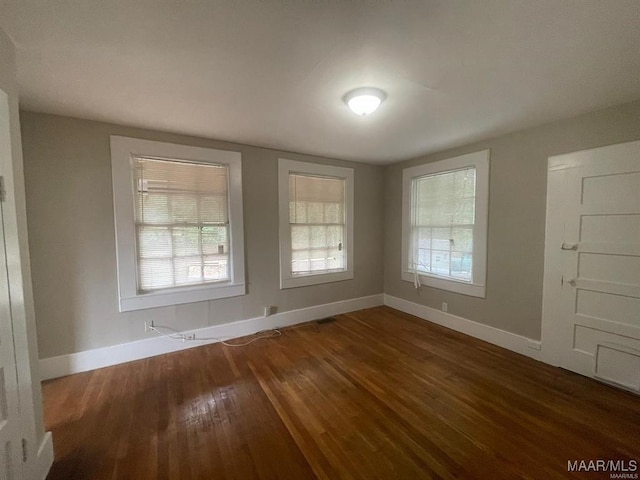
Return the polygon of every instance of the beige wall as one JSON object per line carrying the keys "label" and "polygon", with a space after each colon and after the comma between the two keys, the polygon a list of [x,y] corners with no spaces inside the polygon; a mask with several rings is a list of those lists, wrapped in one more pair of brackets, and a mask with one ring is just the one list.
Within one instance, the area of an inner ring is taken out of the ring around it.
{"label": "beige wall", "polygon": [[[387,167],[385,198],[385,293],[438,309],[446,301],[450,313],[534,339],[540,339],[544,250],[547,158],[552,155],[640,139],[640,102],[631,103],[449,150]],[[480,150],[491,148],[487,282],[487,298],[481,299],[425,287],[418,293],[411,283],[400,280],[401,258],[401,180],[403,168]]]}
{"label": "beige wall", "polygon": [[[382,249],[383,167],[347,162],[120,126],[45,114],[22,112],[22,129],[24,149],[28,220],[40,357],[44,358],[118,344],[149,337],[144,331],[144,320],[150,320],[182,330],[191,329],[261,316],[265,305],[276,305],[279,312],[381,293],[383,282]],[[109,138],[111,134],[199,146],[236,150],[242,152],[244,201],[246,263],[248,294],[241,297],[124,313],[118,312],[113,211]],[[349,281],[283,290],[279,289],[277,162],[278,157],[351,167],[355,168],[355,278]]]}
{"label": "beige wall", "polygon": [[[11,144],[11,156],[7,158],[0,158],[0,174],[3,178],[6,195],[2,206],[10,297],[10,301],[17,369],[23,433],[31,446],[35,446],[36,451],[42,440],[44,433],[39,369],[29,256],[21,141],[20,122],[18,107],[18,90],[16,80],[15,50],[11,41],[0,28],[0,88],[8,95]],[[29,455],[27,469],[36,469],[34,455]]]}
{"label": "beige wall", "polygon": [[[190,329],[260,316],[264,305],[278,305],[279,312],[383,292],[383,262],[385,293],[436,308],[447,301],[450,313],[535,339],[540,339],[546,188],[546,161],[549,156],[587,148],[640,139],[640,101],[541,126],[386,167],[379,167],[295,154],[38,113],[22,112],[28,214],[40,357],[44,358],[147,338],[142,323],[148,319],[180,329]],[[248,296],[121,314],[117,312],[117,299],[109,143],[110,134],[242,151]],[[411,283],[400,280],[401,202],[401,168],[488,148],[491,152],[487,298],[481,299],[425,287],[417,294]],[[357,277],[352,281],[285,290],[278,288],[277,158],[282,156],[290,159],[353,166],[356,170],[355,252]]]}

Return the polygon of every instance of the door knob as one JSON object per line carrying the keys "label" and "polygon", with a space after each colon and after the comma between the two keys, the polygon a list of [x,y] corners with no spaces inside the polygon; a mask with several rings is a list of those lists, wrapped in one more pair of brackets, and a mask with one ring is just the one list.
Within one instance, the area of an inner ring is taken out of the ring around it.
{"label": "door knob", "polygon": [[566,283],[573,287],[577,286],[576,285],[576,279],[570,279],[569,281],[568,279]]}

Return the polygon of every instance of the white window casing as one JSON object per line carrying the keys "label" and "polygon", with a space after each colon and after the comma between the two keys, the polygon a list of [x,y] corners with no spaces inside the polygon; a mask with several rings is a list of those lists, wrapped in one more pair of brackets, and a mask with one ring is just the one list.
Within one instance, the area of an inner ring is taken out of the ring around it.
{"label": "white window casing", "polygon": [[354,278],[354,261],[353,257],[354,235],[353,231],[354,203],[354,170],[350,168],[279,159],[279,216],[281,289],[347,280]]}
{"label": "white window casing", "polygon": [[244,242],[242,198],[241,155],[237,152],[210,149],[116,136],[110,136],[111,150],[119,300],[120,312],[203,301],[245,294]]}
{"label": "white window casing", "polygon": [[486,274],[489,190],[489,149],[444,160],[403,169],[402,200],[402,279],[413,283],[477,297],[486,298]]}

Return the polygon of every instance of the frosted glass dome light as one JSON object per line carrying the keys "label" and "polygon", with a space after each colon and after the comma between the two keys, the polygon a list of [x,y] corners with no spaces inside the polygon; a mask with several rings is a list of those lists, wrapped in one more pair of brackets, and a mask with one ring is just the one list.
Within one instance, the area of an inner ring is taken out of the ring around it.
{"label": "frosted glass dome light", "polygon": [[367,115],[375,111],[386,97],[385,93],[381,90],[376,88],[359,88],[349,92],[345,95],[344,100],[351,110],[358,115]]}

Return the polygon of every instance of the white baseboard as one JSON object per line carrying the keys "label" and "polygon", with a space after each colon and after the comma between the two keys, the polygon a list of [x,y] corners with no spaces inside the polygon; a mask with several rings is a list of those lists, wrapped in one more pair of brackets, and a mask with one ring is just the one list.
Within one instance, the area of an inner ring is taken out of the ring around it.
{"label": "white baseboard", "polygon": [[32,470],[33,474],[30,478],[45,480],[54,461],[54,452],[51,432],[45,432],[38,449],[37,455],[33,461],[33,465]]}
{"label": "white baseboard", "polygon": [[493,344],[541,361],[541,342],[503,330],[470,320],[390,295],[384,294],[384,304],[390,307],[420,318]]}
{"label": "white baseboard", "polygon": [[[70,354],[41,359],[39,363],[42,380],[54,378],[136,360],[195,347],[210,343],[216,343],[216,340],[202,341],[178,341],[163,337],[157,337]],[[383,305],[383,294],[378,294],[274,314],[268,317],[259,317],[235,322],[182,332],[186,334],[194,334],[198,337],[214,337],[229,339],[250,335],[263,330],[292,325],[343,313]]]}

